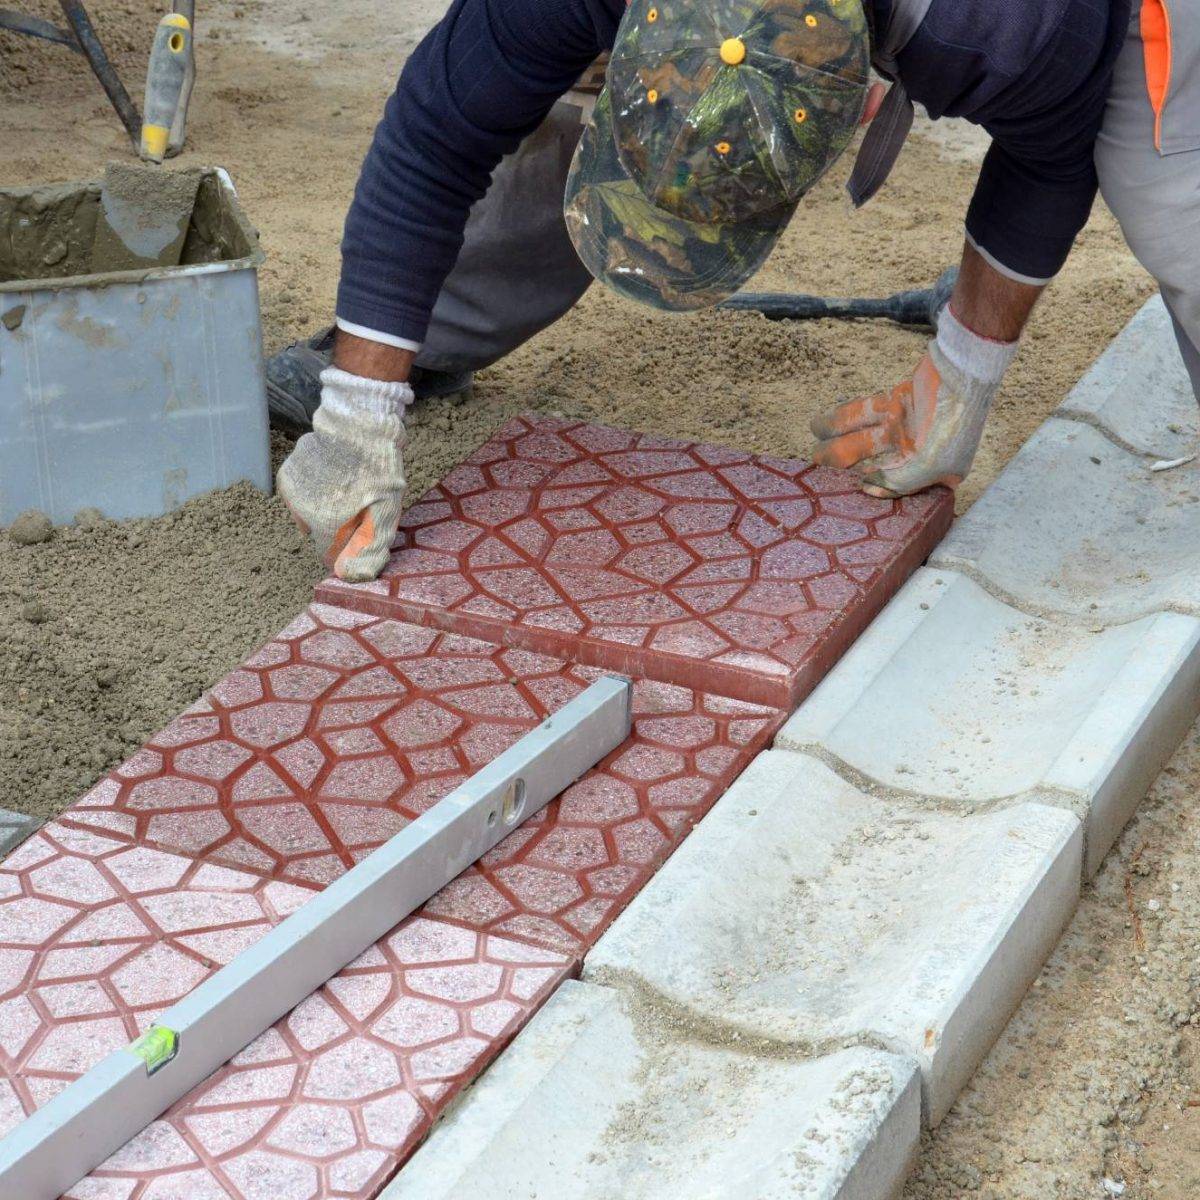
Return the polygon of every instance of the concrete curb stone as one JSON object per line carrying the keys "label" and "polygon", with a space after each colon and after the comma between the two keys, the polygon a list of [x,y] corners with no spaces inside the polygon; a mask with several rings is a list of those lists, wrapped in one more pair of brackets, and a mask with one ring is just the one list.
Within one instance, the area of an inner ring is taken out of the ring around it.
{"label": "concrete curb stone", "polygon": [[1178,349],[1170,316],[1159,294],[1148,300],[1068,395],[1058,411],[1060,417],[1089,422],[1135,451],[1159,459],[1171,460],[1200,450],[1200,412]]}
{"label": "concrete curb stone", "polygon": [[736,1043],[705,1040],[705,1030],[682,1028],[628,994],[568,980],[491,1069],[459,1103],[383,1194],[385,1200],[627,1200],[745,1200],[882,1200],[897,1193],[916,1152],[920,1121],[917,1070],[910,1060],[873,1049],[853,1048],[814,1058],[746,1054]]}
{"label": "concrete curb stone", "polygon": [[1200,620],[1166,612],[1095,632],[1030,616],[999,601],[965,576],[926,568],[906,586],[868,636],[860,641],[778,733],[777,748],[815,753],[844,765],[869,791],[875,786],[925,805],[936,803],[974,811],[1029,798],[1073,808],[1085,822],[1087,874],[1094,871],[1200,707]]}
{"label": "concrete curb stone", "polygon": [[1039,429],[932,555],[931,567],[966,572],[999,597],[1029,612],[1059,617],[1087,627],[1131,621],[1163,610],[1200,616],[1200,460],[1153,472],[1150,460],[1118,447],[1096,428],[1080,422],[1051,418]]}
{"label": "concrete curb stone", "polygon": [[760,755],[585,959],[584,980],[655,995],[681,1010],[718,1020],[747,1038],[803,1048],[810,1055],[849,1043],[881,1046],[920,1062],[928,1123],[940,1121],[1024,994],[1075,908],[1079,893],[1082,839],[1079,821],[1065,810],[1031,803],[965,817],[868,796],[809,755],[777,750]]}

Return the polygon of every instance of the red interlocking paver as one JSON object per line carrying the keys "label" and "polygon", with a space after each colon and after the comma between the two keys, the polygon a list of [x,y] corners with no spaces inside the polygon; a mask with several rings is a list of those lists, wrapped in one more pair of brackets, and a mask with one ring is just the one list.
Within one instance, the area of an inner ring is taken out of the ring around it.
{"label": "red interlocking paver", "polygon": [[[578,693],[601,672],[542,655],[334,607],[315,605],[63,814],[63,824],[284,880],[323,886],[392,835]],[[782,711],[651,681],[634,687],[634,737],[431,902],[430,911],[470,926],[576,952],[589,945],[769,738],[783,717]]]}
{"label": "red interlocking paver", "polygon": [[131,1042],[163,1011],[310,898],[314,890],[108,838],[54,823],[34,835],[0,865],[0,1135],[112,1051]]}
{"label": "red interlocking paver", "polygon": [[384,578],[357,588],[326,580],[316,604],[0,866],[0,1134],[115,1047],[129,1043],[158,1013],[578,693],[604,669],[634,676],[634,731],[628,741],[69,1193],[68,1200],[328,1200],[374,1195],[451,1099],[517,1031],[766,741],[943,534],[952,510],[946,491],[892,502],[862,496],[853,477],[800,463],[559,420],[524,418],[509,425],[409,511]]}
{"label": "red interlocking paver", "polygon": [[66,1200],[310,1200],[370,1196],[383,1184],[452,1098],[494,1056],[571,969],[566,955],[424,917],[413,917],[360,957],[155,1122],[68,1194]]}
{"label": "red interlocking paver", "polygon": [[354,586],[329,578],[318,589],[318,599],[383,616],[391,616],[609,669],[765,704],[791,708],[814,686],[939,540],[952,520],[952,495],[943,488],[900,500],[875,499],[860,492],[857,477],[804,463],[553,418],[525,417],[512,421],[408,510],[389,564],[379,581]]}

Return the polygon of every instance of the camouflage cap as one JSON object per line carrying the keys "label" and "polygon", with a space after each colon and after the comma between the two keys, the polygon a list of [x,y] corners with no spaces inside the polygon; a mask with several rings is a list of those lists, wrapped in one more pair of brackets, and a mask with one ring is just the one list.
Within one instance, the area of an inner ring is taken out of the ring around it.
{"label": "camouflage cap", "polygon": [[652,204],[626,173],[618,157],[613,134],[610,92],[605,88],[596,103],[591,122],[585,129],[568,177],[564,211],[567,228],[583,263],[596,278],[621,295],[663,309],[678,311],[711,307],[738,289],[764,262],[795,206],[731,226],[690,222]]}
{"label": "camouflage cap", "polygon": [[[846,148],[865,108],[871,43],[861,0],[632,0],[621,23],[608,70],[606,91],[579,148],[568,185],[567,222],[584,261],[599,279],[621,291],[664,308],[693,308],[715,303],[738,288],[764,260],[798,202]],[[643,249],[672,268],[658,279],[658,266],[629,264],[640,229],[653,235]],[[621,244],[615,251],[599,241],[615,219]]]}

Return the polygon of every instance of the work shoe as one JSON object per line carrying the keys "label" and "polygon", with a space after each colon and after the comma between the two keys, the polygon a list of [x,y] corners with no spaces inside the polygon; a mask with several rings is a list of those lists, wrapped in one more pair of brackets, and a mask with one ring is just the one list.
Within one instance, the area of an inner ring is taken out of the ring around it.
{"label": "work shoe", "polygon": [[[320,373],[332,364],[335,327],[329,326],[306,340],[291,344],[267,360],[265,365],[268,411],[272,426],[292,434],[301,434],[312,429],[312,419],[321,399]],[[413,366],[409,381],[417,401],[470,392],[473,376],[469,370],[457,373],[432,370]]]}

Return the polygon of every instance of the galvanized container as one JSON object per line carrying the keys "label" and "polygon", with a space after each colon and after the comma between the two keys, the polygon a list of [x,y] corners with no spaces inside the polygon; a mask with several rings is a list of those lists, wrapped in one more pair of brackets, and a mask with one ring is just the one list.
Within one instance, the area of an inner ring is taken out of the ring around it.
{"label": "galvanized container", "polygon": [[246,479],[264,491],[270,488],[269,446],[257,272],[263,256],[224,170],[205,171],[178,267],[89,275],[89,261],[100,200],[100,183],[0,191],[0,525],[8,525],[23,509],[40,508],[56,523],[69,523],[82,508],[96,508],[112,519],[162,514],[200,493]]}

